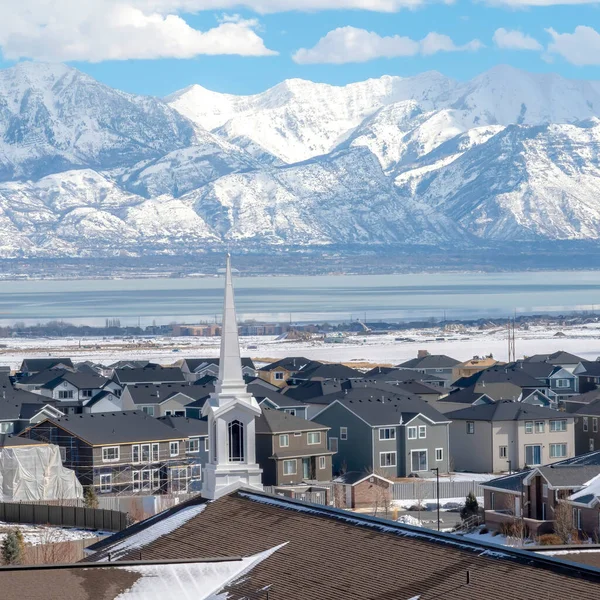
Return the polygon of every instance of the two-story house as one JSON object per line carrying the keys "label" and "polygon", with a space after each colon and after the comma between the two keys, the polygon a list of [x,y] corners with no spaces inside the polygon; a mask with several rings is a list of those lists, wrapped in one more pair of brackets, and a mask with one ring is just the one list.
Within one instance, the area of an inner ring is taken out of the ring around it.
{"label": "two-story house", "polygon": [[328,426],[306,420],[278,410],[263,408],[261,416],[256,419],[256,451],[257,461],[263,470],[263,484],[273,486],[293,485],[309,482],[329,482],[332,478],[332,452],[328,447]]}
{"label": "two-story house", "polygon": [[578,377],[578,389],[580,393],[585,393],[600,387],[600,361],[584,361],[582,360],[576,367],[573,372],[574,375]]}
{"label": "two-story house", "polygon": [[113,373],[113,380],[122,387],[129,385],[158,384],[169,383],[173,384],[178,383],[186,383],[187,381],[180,367],[161,367],[150,364],[144,368],[125,368],[115,369]]}
{"label": "two-story house", "polygon": [[448,472],[448,419],[425,402],[417,398],[405,397],[379,393],[373,394],[374,390],[352,390],[341,399],[336,399],[312,419],[329,427],[330,450],[335,451],[333,469],[335,474],[351,471],[377,473],[389,479],[415,474],[423,477],[432,475],[432,468],[438,468],[440,473]]}
{"label": "two-story house", "polygon": [[389,383],[394,383],[406,381],[415,381],[422,382],[435,387],[445,387],[446,380],[431,374],[410,369],[406,369],[395,367],[384,367],[378,366],[365,373],[363,377],[370,380],[381,381]]}
{"label": "two-story house", "polygon": [[417,357],[404,362],[397,365],[398,368],[415,370],[429,375],[433,375],[444,380],[446,387],[449,387],[453,380],[453,369],[461,362],[446,355],[430,355],[427,351],[418,351]]}
{"label": "two-story house", "polygon": [[27,377],[40,372],[53,369],[61,369],[75,371],[71,358],[25,358],[22,362],[18,372],[18,378]]}
{"label": "two-story house", "polygon": [[599,429],[600,411],[600,391],[587,392],[598,394],[598,398],[587,404],[583,404],[570,414],[575,418],[575,454],[583,454],[600,449],[600,433]]}
{"label": "two-story house", "polygon": [[267,382],[278,387],[285,387],[289,379],[297,373],[311,361],[304,357],[287,357],[260,368],[257,372],[258,377]]}
{"label": "two-story house", "polygon": [[74,470],[82,486],[93,486],[98,494],[137,494],[178,493],[187,492],[189,488],[189,465],[191,461],[186,452],[186,437],[168,425],[142,412],[83,414],[55,419],[47,419],[23,431],[20,436],[55,444],[60,447],[64,467]]}
{"label": "two-story house", "polygon": [[[176,363],[181,369],[187,381],[194,382],[208,376],[218,377],[220,358],[185,358]],[[251,358],[242,358],[242,374],[247,377],[257,377],[256,368]]]}
{"label": "two-story house", "polygon": [[559,461],[575,455],[574,416],[544,407],[509,401],[500,401],[492,404],[483,404],[447,413],[446,417],[453,422],[450,425],[450,446],[454,469],[461,471],[480,472],[501,472],[520,469]]}
{"label": "two-story house", "polygon": [[170,416],[191,416],[186,414],[186,405],[206,396],[215,388],[211,385],[210,387],[192,385],[188,382],[184,383],[144,384],[129,385],[125,386],[121,398],[123,411],[140,410],[153,417]]}

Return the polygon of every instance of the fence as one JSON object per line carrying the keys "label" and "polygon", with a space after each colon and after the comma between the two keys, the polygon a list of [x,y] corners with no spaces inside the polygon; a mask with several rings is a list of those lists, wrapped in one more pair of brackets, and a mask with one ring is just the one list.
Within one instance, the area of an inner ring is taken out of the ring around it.
{"label": "fence", "polygon": [[130,523],[129,516],[125,513],[111,510],[87,508],[76,506],[53,505],[49,504],[9,503],[0,503],[0,521],[15,523],[62,526],[96,530],[119,531],[126,528]]}
{"label": "fence", "polygon": [[[416,500],[437,499],[437,494],[436,481],[424,481],[416,478],[414,482],[398,483],[393,483],[393,500]],[[484,496],[480,481],[440,481],[439,486],[439,495],[440,499],[456,498],[464,498],[471,492],[478,497]]]}

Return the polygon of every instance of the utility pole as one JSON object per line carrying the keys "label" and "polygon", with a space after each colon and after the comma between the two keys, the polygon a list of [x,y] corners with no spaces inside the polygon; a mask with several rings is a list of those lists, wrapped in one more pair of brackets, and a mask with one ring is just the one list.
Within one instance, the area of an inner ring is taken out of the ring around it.
{"label": "utility pole", "polygon": [[439,477],[439,468],[436,467],[431,470],[436,472],[436,488],[437,508],[437,530],[440,531],[440,500]]}

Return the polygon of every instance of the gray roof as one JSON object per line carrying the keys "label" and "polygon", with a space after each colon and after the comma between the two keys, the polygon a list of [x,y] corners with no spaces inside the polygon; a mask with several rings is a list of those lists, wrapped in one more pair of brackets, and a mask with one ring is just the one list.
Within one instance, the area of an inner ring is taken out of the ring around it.
{"label": "gray roof", "polygon": [[91,445],[105,445],[157,441],[176,439],[182,439],[181,435],[171,427],[141,411],[126,411],[128,412],[98,413],[94,414],[88,413],[53,419],[48,419],[41,423],[50,422],[71,433]]}
{"label": "gray roof", "polygon": [[341,383],[336,381],[307,381],[298,386],[289,388],[285,390],[284,395],[294,399],[309,403],[313,402],[313,399],[329,395],[338,392],[342,389]]}
{"label": "gray roof", "polygon": [[27,358],[22,360],[21,371],[36,372],[43,371],[54,367],[60,364],[64,365],[67,367],[73,368],[73,364],[71,358],[64,357],[62,358]]}
{"label": "gray roof", "polygon": [[118,383],[124,384],[133,383],[169,383],[186,382],[185,376],[179,367],[148,367],[146,368],[118,369],[114,371],[114,377]]}
{"label": "gray roof", "polygon": [[[600,416],[600,390],[594,390],[598,396],[595,399],[586,404],[582,404],[581,407],[575,410],[571,414],[585,416]],[[572,400],[569,398],[569,402]]]}
{"label": "gray roof", "polygon": [[280,367],[285,369],[289,371],[295,371],[299,370],[307,365],[312,361],[304,357],[287,357],[269,364],[258,370],[268,372]]}
{"label": "gray roof", "polygon": [[334,363],[323,364],[319,363],[315,364],[311,363],[294,375],[294,379],[311,380],[317,379],[336,380],[342,380],[354,378],[362,378],[363,374],[359,371],[342,364]]}
{"label": "gray roof", "polygon": [[413,358],[396,366],[402,368],[415,369],[428,368],[426,369],[435,368],[451,368],[461,363],[459,361],[446,355],[426,355],[428,356]]}
{"label": "gray roof", "polygon": [[97,373],[88,371],[84,372],[74,372],[64,371],[55,378],[48,381],[41,386],[46,389],[54,389],[60,385],[63,381],[67,381],[79,389],[100,389],[110,381],[108,378],[102,376]]}
{"label": "gray roof", "polygon": [[208,424],[206,420],[202,419],[193,419],[177,416],[166,416],[160,417],[157,420],[169,426],[184,437],[204,437],[208,435]]}
{"label": "gray roof", "polygon": [[[212,358],[184,358],[181,362],[186,364],[190,372],[194,372],[197,368],[203,365],[214,365],[218,366],[220,362],[220,358]],[[242,363],[242,367],[248,367],[252,369],[256,369],[254,364],[252,358],[248,357],[244,357],[241,359]]]}
{"label": "gray roof", "polygon": [[408,381],[412,380],[419,381],[444,383],[446,380],[431,374],[427,374],[411,369],[403,369],[395,367],[377,367],[364,374],[364,379],[370,379],[386,381]]}
{"label": "gray roof", "polygon": [[46,445],[46,442],[45,442],[18,437],[12,435],[0,434],[0,448],[5,448],[21,446],[40,445]]}
{"label": "gray roof", "polygon": [[494,400],[518,400],[522,392],[521,388],[509,382],[504,382],[500,383],[492,383],[487,385],[479,384],[475,384],[466,388],[459,389],[452,391],[449,395],[444,398],[440,399],[440,402],[447,402],[471,404],[484,395]]}
{"label": "gray roof", "polygon": [[494,421],[520,421],[536,419],[559,419],[574,418],[571,414],[557,411],[546,407],[504,400],[489,404],[482,404],[446,413],[446,417],[451,420]]}
{"label": "gray roof", "polygon": [[582,358],[564,351],[558,351],[551,354],[542,354],[534,355],[525,359],[526,362],[547,362],[554,365],[567,364],[576,364],[582,361]]}
{"label": "gray roof", "polygon": [[37,394],[14,388],[7,374],[0,373],[0,420],[13,420],[30,418],[24,415],[27,406],[39,407],[38,410],[49,400]]}
{"label": "gray roof", "polygon": [[537,378],[530,375],[523,369],[506,366],[495,366],[493,367],[476,373],[470,376],[459,379],[453,385],[460,388],[468,387],[477,383],[483,383],[487,384],[494,383],[511,383],[522,388],[529,388],[533,389],[543,387],[541,383]]}
{"label": "gray roof", "polygon": [[143,405],[160,404],[177,394],[184,394],[190,398],[190,402],[204,397],[213,391],[214,387],[212,385],[210,390],[203,386],[192,385],[189,383],[163,383],[161,384],[143,384],[127,385],[125,388],[130,395],[134,404],[139,405]]}
{"label": "gray roof", "polygon": [[581,361],[581,365],[585,368],[585,372],[580,373],[577,375],[584,376],[589,376],[596,377],[600,376],[600,361]]}
{"label": "gray roof", "polygon": [[256,434],[274,434],[298,431],[310,431],[325,430],[329,428],[316,422],[307,420],[278,410],[263,408],[261,416],[256,419]]}

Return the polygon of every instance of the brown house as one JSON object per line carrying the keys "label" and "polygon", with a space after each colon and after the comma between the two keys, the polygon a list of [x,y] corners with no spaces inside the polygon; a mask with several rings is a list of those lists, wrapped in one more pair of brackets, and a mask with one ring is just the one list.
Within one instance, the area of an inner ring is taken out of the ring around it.
{"label": "brown house", "polygon": [[198,476],[198,466],[192,457],[200,453],[200,437],[192,439],[184,436],[172,427],[142,412],[123,412],[74,415],[58,419],[46,419],[21,433],[21,437],[52,443],[60,447],[63,465],[74,471],[82,486],[93,486],[98,495],[127,493],[133,494],[183,493],[188,491],[190,479]]}
{"label": "brown house", "polygon": [[286,386],[288,380],[310,362],[309,359],[302,357],[288,357],[265,366],[258,370],[257,374],[259,378],[271,384],[281,388]]}
{"label": "brown house", "polygon": [[368,508],[389,506],[393,498],[392,491],[394,482],[374,473],[368,473],[353,471],[344,474],[335,479],[334,495],[336,506],[343,508],[357,509],[358,508]]}
{"label": "brown house", "polygon": [[468,378],[474,374],[495,366],[500,363],[491,356],[481,357],[475,356],[471,359],[454,366],[452,370],[452,377],[453,381],[463,378]]}
{"label": "brown house", "polygon": [[256,451],[257,461],[263,470],[263,484],[269,486],[295,485],[307,482],[329,482],[332,477],[332,462],[331,458],[334,453],[328,450],[327,427],[278,410],[263,408],[262,415],[256,421]]}

